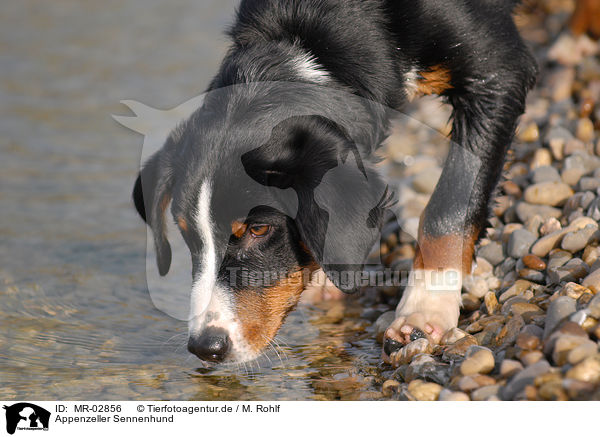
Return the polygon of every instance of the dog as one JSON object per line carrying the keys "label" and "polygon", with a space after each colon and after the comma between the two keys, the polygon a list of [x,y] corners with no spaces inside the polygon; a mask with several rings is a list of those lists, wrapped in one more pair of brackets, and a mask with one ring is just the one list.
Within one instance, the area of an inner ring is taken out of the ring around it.
{"label": "dog", "polygon": [[[267,347],[311,280],[323,272],[331,283],[346,293],[356,290],[356,282],[343,280],[361,273],[383,222],[383,214],[395,201],[377,167],[376,150],[387,137],[392,114],[417,95],[440,95],[453,106],[451,147],[440,178],[420,221],[412,284],[405,289],[396,311],[396,319],[385,332],[383,359],[421,336],[436,344],[447,330],[457,326],[461,302],[461,277],[470,273],[475,244],[484,229],[493,195],[527,95],[536,81],[537,63],[519,35],[511,16],[517,0],[242,0],[228,34],[233,42],[209,88],[202,107],[173,131],[162,148],[146,162],[135,183],[133,197],[136,209],[152,230],[159,273],[168,274],[172,255],[165,228],[168,207],[191,253],[193,281],[190,308],[188,350],[204,361],[219,363],[241,362],[255,359]],[[432,286],[428,278],[431,272],[456,272],[455,280]],[[280,272],[272,281],[265,281],[261,272]]]}

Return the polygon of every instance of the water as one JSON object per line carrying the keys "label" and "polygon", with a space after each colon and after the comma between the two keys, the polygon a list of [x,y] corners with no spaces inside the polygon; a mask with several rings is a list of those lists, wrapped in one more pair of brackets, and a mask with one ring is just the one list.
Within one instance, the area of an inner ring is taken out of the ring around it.
{"label": "water", "polygon": [[[382,374],[379,362],[380,346],[375,343],[372,323],[360,315],[365,310],[357,300],[300,307],[291,314],[276,340],[280,347],[269,351],[258,363],[230,367],[200,368],[200,362],[186,351],[186,325],[154,308],[145,283],[146,228],[131,206],[130,193],[139,165],[143,138],[117,124],[109,114],[130,114],[118,101],[131,98],[159,108],[171,108],[203,92],[225,51],[226,40],[221,31],[231,18],[235,0],[197,1],[136,0],[92,2],[22,0],[5,3],[0,17],[1,63],[0,97],[0,399],[114,399],[376,399]],[[333,317],[343,305],[344,319]]]}

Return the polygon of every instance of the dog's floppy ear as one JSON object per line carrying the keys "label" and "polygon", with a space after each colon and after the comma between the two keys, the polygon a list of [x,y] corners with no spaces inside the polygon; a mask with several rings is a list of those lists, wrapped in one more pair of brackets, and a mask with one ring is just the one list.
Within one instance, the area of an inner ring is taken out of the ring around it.
{"label": "dog's floppy ear", "polygon": [[137,211],[152,230],[154,239],[157,262],[159,273],[162,277],[168,273],[171,262],[171,248],[166,234],[165,212],[171,199],[171,191],[172,185],[170,169],[163,156],[164,152],[159,151],[148,160],[135,181],[132,197]]}
{"label": "dog's floppy ear", "polygon": [[262,184],[283,189],[291,187],[296,191],[298,198],[298,211],[295,221],[305,245],[333,283],[345,292],[352,292],[359,286],[357,282],[369,253],[378,239],[384,210],[390,206],[391,195],[375,170],[362,160],[357,148],[344,129],[335,123],[320,116],[302,116],[289,118],[273,129],[272,136],[266,144],[241,156],[247,174]]}

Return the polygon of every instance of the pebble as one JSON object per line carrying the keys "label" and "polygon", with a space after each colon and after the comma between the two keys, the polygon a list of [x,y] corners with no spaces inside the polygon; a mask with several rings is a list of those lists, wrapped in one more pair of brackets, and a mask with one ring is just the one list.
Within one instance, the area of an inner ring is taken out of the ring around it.
{"label": "pebble", "polygon": [[[584,278],[582,282],[583,286],[590,289],[595,293],[599,293],[597,296],[600,296],[600,273],[600,269],[596,269],[591,273]],[[598,304],[600,308],[600,301],[597,297],[593,300],[598,300]],[[600,318],[600,314],[597,316],[592,316],[596,318]]]}
{"label": "pebble", "polygon": [[461,377],[458,381],[458,387],[460,391],[466,392],[470,392],[484,386],[492,385],[496,383],[496,380],[492,377],[485,375],[477,374],[479,375],[469,375]]}
{"label": "pebble", "polygon": [[556,218],[552,217],[546,219],[540,228],[540,235],[543,236],[547,235],[554,232],[562,229],[562,227],[560,223]]}
{"label": "pebble", "polygon": [[517,229],[510,235],[507,247],[507,251],[508,255],[514,258],[520,258],[529,253],[529,249],[537,239],[535,235],[528,231],[524,229]]}
{"label": "pebble", "polygon": [[467,335],[454,343],[446,346],[443,349],[442,359],[448,362],[460,359],[465,355],[470,346],[477,345],[477,341],[473,335]]}
{"label": "pebble", "polygon": [[523,129],[518,133],[518,139],[523,142],[533,142],[538,141],[540,136],[538,127],[536,122],[530,123]]}
{"label": "pebble", "polygon": [[563,282],[576,281],[586,276],[589,271],[589,266],[582,260],[578,258],[573,258],[564,265],[555,269],[548,269],[547,276],[547,284],[558,284]]}
{"label": "pebble", "polygon": [[520,392],[524,390],[526,386],[532,384],[536,377],[542,374],[546,373],[550,370],[550,366],[548,362],[543,360],[541,360],[531,365],[518,372],[500,391],[500,397],[504,400],[513,400]]}
{"label": "pebble", "polygon": [[419,354],[430,354],[433,350],[433,349],[428,340],[424,338],[420,338],[408,344],[397,351],[392,353],[390,357],[392,365],[396,367],[402,364],[406,364],[410,363],[413,357]]}
{"label": "pebble", "polygon": [[488,292],[484,297],[484,303],[488,314],[491,315],[495,313],[499,310],[500,306],[498,301],[494,292]]}
{"label": "pebble", "polygon": [[536,363],[541,360],[544,356],[542,352],[540,351],[525,351],[521,354],[520,359],[524,366],[529,366]]}
{"label": "pebble", "polygon": [[545,182],[560,182],[561,178],[559,172],[553,167],[549,165],[538,167],[531,172],[531,181],[535,184]]}
{"label": "pebble", "polygon": [[539,215],[543,217],[550,217],[559,218],[562,214],[561,210],[550,206],[544,205],[534,205],[524,202],[518,202],[515,207],[515,211],[519,220],[524,223],[528,221],[532,216]]}
{"label": "pebble", "polygon": [[529,281],[520,279],[515,282],[512,286],[502,293],[498,299],[500,303],[505,303],[509,298],[523,294],[527,290],[531,287],[532,283]]}
{"label": "pebble", "polygon": [[534,270],[545,270],[546,268],[546,264],[541,258],[537,256],[532,254],[528,254],[523,257],[523,264],[527,267]]}
{"label": "pebble", "polygon": [[542,237],[532,246],[531,251],[533,254],[544,258],[550,251],[558,246],[565,235],[570,232],[573,232],[586,227],[587,225],[596,223],[591,217],[579,217],[566,227],[560,230],[558,230]]}
{"label": "pebble", "polygon": [[567,378],[571,378],[579,381],[588,382],[595,384],[600,383],[600,358],[597,354],[596,356],[587,358],[583,361],[567,371],[566,376]]}
{"label": "pebble", "polygon": [[490,398],[497,396],[501,387],[498,383],[493,385],[490,385],[479,388],[471,392],[471,400],[476,401],[481,401],[490,400]]}
{"label": "pebble", "polygon": [[592,122],[589,118],[582,118],[577,121],[576,135],[578,139],[584,142],[591,142],[594,138],[594,126]]}
{"label": "pebble", "polygon": [[506,359],[501,362],[500,367],[500,376],[504,378],[509,378],[522,370],[523,370],[523,365],[519,361],[508,359]]}
{"label": "pebble", "polygon": [[398,393],[399,390],[401,385],[399,381],[393,380],[386,380],[383,384],[382,388],[382,392],[384,396],[391,396],[394,394]]}
{"label": "pebble", "polygon": [[585,248],[597,231],[599,226],[596,224],[589,224],[584,228],[577,231],[567,233],[562,240],[561,245],[563,249],[573,253]]}
{"label": "pebble", "polygon": [[470,401],[470,399],[468,395],[462,392],[453,391],[448,389],[444,389],[440,392],[438,400],[441,401]]}
{"label": "pebble", "polygon": [[552,355],[553,362],[558,366],[562,366],[568,362],[567,358],[569,353],[574,349],[582,345],[587,341],[592,342],[585,337],[574,335],[562,335],[557,338],[554,344]]}
{"label": "pebble", "polygon": [[561,321],[565,319],[576,310],[575,300],[566,296],[561,296],[554,300],[549,307],[546,314],[546,321],[544,331],[544,338],[547,338],[551,334]]}
{"label": "pebble", "polygon": [[487,260],[491,265],[495,266],[501,263],[505,258],[503,252],[502,245],[497,242],[489,242],[489,243],[480,247],[478,251],[478,255]]}
{"label": "pebble", "polygon": [[565,183],[549,181],[551,182],[543,182],[531,185],[524,192],[524,197],[525,201],[532,204],[552,206],[558,206],[563,204],[568,198],[574,194],[573,190]]}
{"label": "pebble", "polygon": [[[594,191],[598,190],[599,187],[600,189],[600,179],[593,177],[583,177],[579,180],[577,188],[578,191]],[[593,198],[593,193],[592,196]]]}
{"label": "pebble", "polygon": [[533,169],[540,167],[547,166],[551,165],[552,161],[552,156],[549,150],[544,148],[540,148],[535,151],[533,157],[530,164],[530,168]]}
{"label": "pebble", "polygon": [[440,385],[435,383],[427,382],[420,380],[414,380],[409,383],[408,387],[408,391],[416,400],[423,401],[433,401],[437,400],[439,396],[442,389]]}
{"label": "pebble", "polygon": [[442,337],[440,341],[440,345],[447,345],[456,343],[459,340],[469,335],[464,331],[458,328],[452,328],[446,332]]}
{"label": "pebble", "polygon": [[534,350],[538,348],[541,344],[540,339],[538,336],[525,332],[521,332],[517,337],[516,341],[516,345],[522,349],[527,350]]}
{"label": "pebble", "polygon": [[494,369],[495,363],[494,357],[490,349],[479,346],[471,346],[467,351],[466,357],[460,366],[460,370],[463,375],[482,374],[486,374],[490,372]]}

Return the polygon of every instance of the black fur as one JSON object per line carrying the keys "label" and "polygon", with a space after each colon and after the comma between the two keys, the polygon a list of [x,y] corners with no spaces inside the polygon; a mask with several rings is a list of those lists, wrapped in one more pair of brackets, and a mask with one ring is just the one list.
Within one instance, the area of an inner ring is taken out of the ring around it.
{"label": "black fur", "polygon": [[[203,107],[173,133],[164,148],[148,162],[134,188],[135,206],[154,231],[160,274],[169,270],[170,250],[164,231],[163,200],[172,196],[172,213],[193,224],[200,185],[209,179],[215,191],[212,214],[219,228],[223,278],[226,267],[243,265],[256,270],[275,264],[288,272],[308,262],[297,240],[301,239],[337,286],[350,290],[340,279],[341,270],[360,270],[375,237],[368,229],[381,224],[380,206],[390,201],[385,185],[375,173],[373,152],[387,136],[391,109],[399,110],[407,98],[406,74],[442,66],[450,72],[450,86],[443,96],[454,106],[451,150],[440,181],[426,209],[422,232],[435,236],[466,232],[469,227],[481,230],[487,217],[490,198],[501,172],[505,153],[510,144],[518,117],[523,112],[527,90],[535,83],[536,64],[518,34],[510,15],[516,1],[485,0],[243,0],[229,33],[233,44],[211,84]],[[257,219],[270,222],[276,231],[249,257],[242,257],[228,226],[233,219],[255,220],[254,207],[266,205]],[[315,83],[300,73],[293,61],[309,55],[327,74],[326,82]],[[192,253],[195,273],[201,269],[199,254],[203,245],[195,229],[190,229],[184,236]],[[323,184],[324,175],[338,168],[338,179]],[[356,163],[353,171],[343,165],[348,159]],[[325,205],[336,214],[335,219],[319,205]],[[329,256],[322,249],[327,235]],[[314,197],[317,186],[320,191],[320,202]]]}

